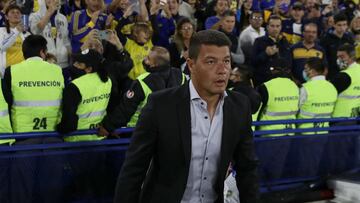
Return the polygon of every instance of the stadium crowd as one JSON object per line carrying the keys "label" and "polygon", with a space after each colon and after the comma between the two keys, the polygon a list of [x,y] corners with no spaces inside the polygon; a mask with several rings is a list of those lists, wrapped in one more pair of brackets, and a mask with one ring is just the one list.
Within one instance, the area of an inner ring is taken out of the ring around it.
{"label": "stadium crowd", "polygon": [[[247,95],[252,105],[253,121],[305,118],[353,117],[358,116],[360,103],[360,5],[358,0],[306,0],[302,1],[286,0],[271,0],[267,1],[253,0],[142,0],[137,1],[125,0],[104,1],[100,0],[25,0],[21,1],[1,0],[0,25],[0,73],[2,78],[1,121],[0,133],[43,131],[57,131],[63,135],[76,130],[99,128],[99,135],[73,136],[65,139],[66,141],[95,140],[103,139],[119,127],[135,125],[141,109],[146,103],[148,96],[153,92],[183,84],[191,77],[187,64],[189,42],[193,34],[200,30],[213,29],[223,33],[231,40],[231,77],[228,85],[229,90],[241,92]],[[257,130],[266,130],[328,126],[327,123],[303,125],[277,125],[257,127]],[[15,140],[4,140],[5,144],[12,144]]]}

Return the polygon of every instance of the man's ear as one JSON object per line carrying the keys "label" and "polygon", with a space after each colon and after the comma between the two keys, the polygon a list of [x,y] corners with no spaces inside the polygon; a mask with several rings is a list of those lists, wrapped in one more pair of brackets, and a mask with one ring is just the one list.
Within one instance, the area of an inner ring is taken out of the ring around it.
{"label": "man's ear", "polygon": [[43,49],[41,50],[40,51],[40,56],[44,61],[46,58],[46,54],[47,56],[46,52],[47,51]]}
{"label": "man's ear", "polygon": [[91,67],[87,67],[83,70],[87,73],[92,73],[93,68]]}
{"label": "man's ear", "polygon": [[195,61],[193,59],[189,58],[187,58],[186,61],[191,74],[193,73],[195,66]]}

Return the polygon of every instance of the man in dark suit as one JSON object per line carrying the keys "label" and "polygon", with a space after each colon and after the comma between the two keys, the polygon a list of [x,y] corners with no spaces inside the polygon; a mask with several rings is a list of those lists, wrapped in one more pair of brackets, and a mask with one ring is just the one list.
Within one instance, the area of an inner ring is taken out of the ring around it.
{"label": "man in dark suit", "polygon": [[213,30],[207,30],[196,33],[190,41],[188,65],[191,73],[191,81],[183,86],[162,91],[151,94],[146,105],[143,109],[137,124],[121,171],[119,176],[115,193],[115,203],[135,203],[139,202],[164,203],[174,203],[223,202],[224,182],[230,162],[237,173],[236,177],[241,203],[258,203],[257,164],[253,148],[253,138],[251,128],[251,110],[249,102],[245,96],[238,93],[225,91],[231,70],[231,54],[230,49],[231,43],[224,33]]}

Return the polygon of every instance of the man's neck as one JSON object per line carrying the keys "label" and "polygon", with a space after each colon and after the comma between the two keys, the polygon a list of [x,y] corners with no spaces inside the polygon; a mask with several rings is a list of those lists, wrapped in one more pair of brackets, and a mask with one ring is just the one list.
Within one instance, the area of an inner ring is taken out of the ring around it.
{"label": "man's neck", "polygon": [[199,95],[207,104],[207,110],[212,121],[213,116],[215,113],[216,108],[221,97],[221,94],[210,94],[204,90],[200,90],[200,88],[198,88],[196,82],[193,83],[195,89]]}
{"label": "man's neck", "polygon": [[337,37],[342,38],[344,34],[345,33],[338,33],[335,29],[334,33]]}
{"label": "man's neck", "polygon": [[260,27],[256,28],[254,26],[250,25],[253,29],[259,33],[260,33]]}
{"label": "man's neck", "polygon": [[309,49],[310,48],[314,47],[315,43],[316,42],[308,42],[304,40],[303,43],[304,46]]}

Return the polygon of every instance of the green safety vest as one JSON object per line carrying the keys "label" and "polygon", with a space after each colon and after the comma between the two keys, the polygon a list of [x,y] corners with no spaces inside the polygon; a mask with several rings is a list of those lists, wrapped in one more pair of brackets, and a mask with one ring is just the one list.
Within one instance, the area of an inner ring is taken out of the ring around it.
{"label": "green safety vest", "polygon": [[[142,74],[137,78],[142,88],[145,97],[143,101],[141,101],[137,108],[136,112],[133,115],[130,120],[127,124],[127,127],[135,127],[141,111],[144,106],[146,105],[148,97],[152,92],[152,91],[144,81],[144,80],[150,73],[147,72]],[[182,80],[181,84],[184,84],[186,80],[186,78],[184,74],[182,74]]]}
{"label": "green safety vest", "polygon": [[338,96],[337,102],[336,102],[334,111],[332,115],[334,117],[354,117],[359,116],[360,100],[360,64],[354,63],[345,70],[341,72],[348,74],[351,79],[351,83],[349,87],[341,93]]}
{"label": "green safety vest", "polygon": [[[101,80],[97,73],[92,73],[81,76],[71,82],[78,88],[81,95],[81,101],[79,105],[76,113],[78,118],[77,130],[81,130],[96,129],[105,116],[111,92],[112,83],[110,79],[106,82],[101,81]],[[94,134],[92,135],[85,135],[73,136],[65,137],[64,140],[69,142],[84,141],[101,140],[105,138]]]}
{"label": "green safety vest", "polygon": [[[297,117],[299,119],[324,118],[330,118],[334,109],[335,103],[337,99],[337,91],[335,87],[329,82],[325,80],[311,80],[311,81],[304,83],[303,86],[305,88],[307,95],[307,99],[305,103],[300,107],[299,113]],[[306,128],[323,127],[327,127],[329,126],[328,122],[323,122],[321,123],[307,123],[299,124],[297,128]],[[325,131],[318,131],[320,132],[315,132],[301,133],[304,134],[321,134],[328,133]]]}
{"label": "green safety vest", "polygon": [[[1,91],[0,96],[0,133],[13,133],[12,128],[10,122],[9,114],[8,109],[8,105],[5,100],[3,94],[1,90],[2,87],[1,86],[2,85],[0,81],[0,92]],[[0,144],[4,144],[8,143],[10,145],[14,143],[15,141],[15,139],[0,139]]]}
{"label": "green safety vest", "polygon": [[[296,115],[298,111],[299,90],[294,82],[287,78],[280,78],[280,77],[271,80],[263,84],[266,86],[268,93],[268,101],[260,117],[259,121],[277,120],[281,120],[296,119]],[[278,124],[276,125],[265,125],[259,126],[259,130],[272,130],[291,129],[296,127],[292,124]],[[271,134],[269,135],[265,135],[265,137],[270,136],[281,136],[286,134]]]}
{"label": "green safety vest", "polygon": [[62,92],[64,87],[64,81],[62,73],[62,69],[58,66],[36,58],[30,58],[18,64],[11,66],[10,70],[11,72],[11,88],[13,96],[13,103],[11,109],[11,116],[13,131],[16,133],[20,132],[49,131],[54,131],[56,125],[59,121],[61,116],[60,109],[62,96]]}

